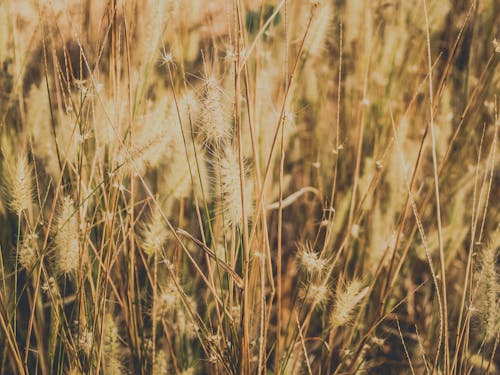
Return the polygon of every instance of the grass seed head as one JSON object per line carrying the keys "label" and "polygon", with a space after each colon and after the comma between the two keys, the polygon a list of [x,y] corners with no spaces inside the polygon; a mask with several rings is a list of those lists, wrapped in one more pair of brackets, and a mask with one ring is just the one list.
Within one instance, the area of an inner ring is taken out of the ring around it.
{"label": "grass seed head", "polygon": [[498,242],[492,241],[484,250],[481,254],[480,262],[481,266],[480,277],[484,292],[484,297],[478,307],[481,314],[484,318],[486,335],[488,340],[494,340],[498,333],[500,328],[500,315],[498,312],[500,305],[498,296],[500,289],[498,281],[498,274],[496,269],[498,253]]}
{"label": "grass seed head", "polygon": [[325,269],[328,263],[326,259],[322,259],[318,253],[313,250],[310,243],[306,242],[307,243],[299,245],[299,260],[301,265],[306,271],[310,275],[316,275],[322,273]]}
{"label": "grass seed head", "polygon": [[200,117],[200,130],[205,142],[219,145],[225,141],[230,135],[230,128],[231,124],[229,120],[227,99],[224,97],[223,90],[214,77],[208,77],[205,82],[203,96],[201,100]]}
{"label": "grass seed head", "polygon": [[70,197],[67,196],[63,198],[59,214],[57,218],[55,243],[56,247],[56,265],[58,270],[63,274],[69,274],[73,273],[77,270],[79,263],[79,230],[77,216],[73,201]]}
{"label": "grass seed head", "polygon": [[151,216],[146,222],[143,226],[142,230],[143,248],[145,252],[148,256],[153,256],[156,252],[160,252],[163,246],[167,240],[169,233],[159,208],[155,205]]}
{"label": "grass seed head", "polygon": [[9,197],[9,206],[13,212],[19,215],[23,211],[27,210],[31,206],[33,193],[32,186],[32,173],[26,153],[21,153],[13,160],[7,163],[5,170],[6,183]]}
{"label": "grass seed head", "polygon": [[103,351],[104,355],[104,373],[111,375],[121,375],[123,367],[120,358],[121,347],[119,335],[118,328],[114,319],[110,313],[105,316],[103,329],[104,341]]}
{"label": "grass seed head", "polygon": [[243,171],[245,183],[244,192],[244,210],[243,208],[241,192],[240,169],[237,153],[233,149],[228,149],[225,154],[221,159],[219,164],[220,176],[220,184],[224,217],[225,221],[228,226],[234,225],[241,225],[244,213],[248,219],[253,214],[253,203],[252,199],[253,193],[253,182],[249,177],[245,177],[247,171]]}
{"label": "grass seed head", "polygon": [[153,375],[166,375],[170,374],[168,366],[167,355],[166,357],[165,351],[161,350],[156,353],[155,361],[153,365],[152,374]]}
{"label": "grass seed head", "polygon": [[354,279],[348,283],[344,290],[340,291],[335,298],[335,304],[331,316],[331,325],[334,327],[340,327],[349,323],[353,317],[354,312],[357,306],[366,295],[368,291],[368,287],[362,289],[363,285],[361,281],[357,279]]}
{"label": "grass seed head", "polygon": [[28,234],[22,242],[19,248],[18,256],[20,265],[27,270],[30,270],[35,264],[37,260],[37,240],[38,238],[36,234]]}
{"label": "grass seed head", "polygon": [[179,306],[180,301],[178,292],[174,285],[170,284],[160,292],[157,298],[155,305],[155,310],[156,308],[155,315],[157,320],[160,320],[166,317],[169,312],[174,312]]}
{"label": "grass seed head", "polygon": [[312,283],[303,291],[305,299],[314,305],[323,306],[327,303],[330,296],[330,292],[331,292],[329,287],[323,283]]}

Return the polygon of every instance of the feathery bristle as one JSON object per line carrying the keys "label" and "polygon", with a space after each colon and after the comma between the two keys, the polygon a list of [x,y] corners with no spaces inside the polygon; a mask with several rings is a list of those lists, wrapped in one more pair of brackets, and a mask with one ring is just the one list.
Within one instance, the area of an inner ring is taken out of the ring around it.
{"label": "feathery bristle", "polygon": [[324,2],[324,4],[319,5],[316,11],[316,16],[313,20],[310,31],[310,36],[308,41],[306,45],[306,48],[311,57],[318,57],[321,53],[325,45],[326,40],[328,36],[329,30],[332,25],[332,14],[333,14],[331,5],[327,2]]}
{"label": "feathery bristle", "polygon": [[119,335],[118,328],[114,319],[111,314],[107,314],[104,321],[103,333],[104,337],[103,347],[104,361],[104,373],[107,375],[118,375],[122,374],[123,367],[120,358],[120,353],[121,347]]}
{"label": "feathery bristle", "polygon": [[37,242],[38,236],[35,234],[29,234],[23,240],[19,248],[18,256],[19,260],[19,264],[25,269],[29,270],[33,267],[37,260]]}
{"label": "feathery bristle", "polygon": [[223,94],[223,90],[214,77],[206,78],[203,96],[201,100],[200,117],[200,131],[203,136],[203,138],[206,142],[218,145],[225,141],[230,134],[230,123],[227,108],[227,100]]}
{"label": "feathery bristle", "polygon": [[70,197],[67,196],[63,198],[59,214],[57,220],[55,243],[56,247],[56,266],[59,271],[64,274],[69,274],[74,272],[77,270],[79,263],[79,230],[77,216],[73,201]]}
{"label": "feathery bristle", "polygon": [[168,238],[169,233],[162,216],[159,208],[156,205],[153,209],[151,217],[147,221],[144,225],[142,231],[143,245],[143,249],[148,256],[152,256],[153,254],[161,251],[163,245],[164,245]]}
{"label": "feathery bristle", "polygon": [[485,298],[480,309],[485,320],[485,328],[487,339],[492,341],[497,335],[500,328],[500,315],[498,312],[500,305],[498,295],[500,290],[500,286],[498,282],[498,274],[496,268],[497,262],[498,244],[493,242],[481,253],[481,264],[482,266],[480,275],[484,288]]}
{"label": "feathery bristle", "polygon": [[179,293],[173,284],[169,283],[158,295],[154,306],[156,319],[160,320],[166,317],[168,313],[176,310],[179,306],[180,300]]}
{"label": "feathery bristle", "polygon": [[23,153],[17,156],[13,164],[8,163],[6,170],[6,181],[9,194],[9,208],[18,215],[23,211],[28,209],[32,203],[32,183],[31,168],[28,162],[27,154]]}
{"label": "feathery bristle", "polygon": [[308,274],[313,275],[319,274],[324,271],[328,263],[326,259],[322,259],[318,253],[313,250],[310,243],[306,242],[307,243],[299,245],[299,259],[300,263],[305,270]]}
{"label": "feathery bristle", "polygon": [[333,311],[331,315],[331,325],[334,327],[340,327],[349,323],[353,316],[355,309],[368,292],[368,287],[362,289],[362,283],[359,279],[354,279],[347,284],[344,290],[337,294]]}
{"label": "feathery bristle", "polygon": [[162,349],[161,351],[157,352],[153,366],[152,375],[166,375],[170,374],[168,366],[167,357],[164,351]]}
{"label": "feathery bristle", "polygon": [[[243,211],[247,218],[251,217],[253,210],[253,203],[252,199],[253,191],[253,184],[250,178],[245,178],[244,197],[244,211],[243,209],[241,193],[240,172],[240,167],[238,161],[238,157],[232,148],[228,150],[219,162],[221,195],[223,199],[223,208],[224,218],[227,225],[241,225],[243,218]],[[243,170],[243,175],[247,174]]]}
{"label": "feathery bristle", "polygon": [[306,298],[308,301],[316,305],[323,306],[327,301],[330,295],[330,289],[327,285],[320,283],[312,283],[308,288]]}

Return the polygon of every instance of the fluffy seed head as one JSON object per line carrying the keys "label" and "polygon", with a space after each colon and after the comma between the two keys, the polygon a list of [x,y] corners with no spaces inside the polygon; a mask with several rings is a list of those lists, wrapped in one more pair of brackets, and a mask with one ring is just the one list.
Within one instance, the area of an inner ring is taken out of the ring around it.
{"label": "fluffy seed head", "polygon": [[159,209],[156,205],[153,210],[152,215],[143,226],[142,234],[143,242],[143,248],[147,255],[152,256],[154,253],[159,252],[166,241],[168,237],[168,231],[166,227],[163,219]]}
{"label": "fluffy seed head", "polygon": [[[176,328],[179,333],[191,339],[196,338],[198,333],[199,328],[198,324],[195,322],[187,311],[187,309],[177,309],[176,314]],[[187,305],[192,313],[197,311],[196,302],[190,296],[186,296],[187,301]]]}
{"label": "fluffy seed head", "polygon": [[25,269],[29,270],[33,267],[36,262],[37,258],[37,242],[38,236],[35,234],[29,234],[23,240],[19,248],[18,255],[19,260],[19,264]]}
{"label": "fluffy seed head", "polygon": [[227,108],[227,101],[224,97],[222,89],[214,77],[208,77],[205,82],[203,96],[201,102],[200,123],[200,130],[205,141],[209,143],[219,144],[225,140],[230,134],[230,123]]}
{"label": "fluffy seed head", "polygon": [[155,361],[153,365],[152,375],[166,375],[170,373],[168,370],[168,366],[167,357],[164,351],[162,350],[156,353]]}
{"label": "fluffy seed head", "polygon": [[368,291],[368,287],[362,289],[362,283],[359,279],[354,279],[347,284],[344,290],[337,294],[335,301],[335,305],[331,317],[331,325],[334,327],[340,327],[350,322],[356,307],[366,295]]}
{"label": "fluffy seed head", "polygon": [[18,215],[23,211],[28,209],[32,202],[32,183],[31,168],[28,163],[28,159],[26,153],[21,153],[13,163],[7,163],[6,174],[6,182],[9,195],[9,208]]}
{"label": "fluffy seed head", "polygon": [[93,335],[91,331],[87,329],[84,329],[80,334],[78,341],[78,346],[80,350],[84,352],[87,356],[89,356],[91,352],[93,344]]}
{"label": "fluffy seed head", "polygon": [[310,243],[306,242],[307,243],[299,245],[299,257],[300,263],[307,272],[308,274],[312,275],[321,273],[325,269],[327,265],[327,259],[321,259],[319,254],[313,250]]}
{"label": "fluffy seed head", "polygon": [[180,303],[178,292],[174,285],[170,284],[161,291],[157,298],[155,305],[155,310],[156,308],[155,315],[157,320],[167,317],[165,316],[170,312],[175,311],[178,306],[179,308],[179,301]]}
{"label": "fluffy seed head", "polygon": [[166,98],[158,101],[156,104],[151,103],[151,111],[138,119],[135,127],[134,140],[133,144],[129,147],[125,147],[121,149],[117,159],[119,164],[128,163],[132,159],[134,164],[141,173],[147,168],[156,168],[160,166],[162,161],[168,158],[171,151],[171,145],[174,140],[175,133],[178,127],[177,123],[177,119],[172,120],[170,115],[171,111],[164,109],[169,107]]}
{"label": "fluffy seed head", "polygon": [[103,333],[104,337],[104,344],[103,348],[105,364],[104,362],[104,373],[112,375],[121,375],[122,365],[120,359],[120,344],[118,328],[111,314],[107,314],[104,321]]}
{"label": "fluffy seed head", "polygon": [[[220,175],[220,186],[221,190],[224,218],[227,225],[241,225],[243,217],[243,207],[241,194],[240,169],[237,154],[230,148],[222,158],[219,165]],[[252,200],[253,190],[253,184],[250,178],[245,178],[244,197],[244,213],[247,218],[251,217],[253,210],[253,204]],[[245,176],[245,171],[242,172]]]}
{"label": "fluffy seed head", "polygon": [[477,372],[482,373],[498,373],[497,370],[496,364],[493,362],[490,363],[490,359],[480,354],[474,353],[470,353],[467,357],[470,365],[480,371]]}
{"label": "fluffy seed head", "polygon": [[69,274],[74,272],[77,270],[79,263],[79,233],[78,222],[73,201],[71,198],[66,196],[63,199],[57,220],[56,227],[57,231],[55,240],[56,250],[56,264],[59,271],[64,274]]}
{"label": "fluffy seed head", "polygon": [[321,5],[317,4],[316,15],[311,25],[309,41],[306,45],[307,50],[312,57],[316,57],[320,55],[323,49],[331,27],[332,23],[333,14],[331,5],[326,2]]}
{"label": "fluffy seed head", "polygon": [[309,286],[307,292],[306,298],[312,303],[316,305],[324,305],[327,301],[328,298],[330,294],[330,290],[328,286],[321,283],[314,283]]}
{"label": "fluffy seed head", "polygon": [[498,275],[496,269],[498,249],[494,242],[485,248],[481,255],[481,273],[480,275],[485,295],[484,300],[480,307],[480,311],[484,317],[485,322],[487,339],[491,340],[495,339],[500,328],[500,315],[498,312],[499,304],[498,293],[500,289],[498,281]]}

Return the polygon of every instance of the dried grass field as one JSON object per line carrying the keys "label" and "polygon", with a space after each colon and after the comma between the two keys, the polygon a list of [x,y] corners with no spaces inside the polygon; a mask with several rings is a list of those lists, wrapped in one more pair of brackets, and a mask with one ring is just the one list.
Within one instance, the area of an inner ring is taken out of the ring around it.
{"label": "dried grass field", "polygon": [[258,374],[271,375],[422,374],[500,374],[499,254],[500,248],[500,96],[500,2],[493,0],[0,0],[0,374],[153,374]]}

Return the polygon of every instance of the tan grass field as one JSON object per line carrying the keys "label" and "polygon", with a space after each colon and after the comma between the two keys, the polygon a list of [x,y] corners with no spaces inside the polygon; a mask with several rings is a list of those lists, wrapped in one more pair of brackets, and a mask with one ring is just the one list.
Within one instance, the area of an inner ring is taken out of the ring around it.
{"label": "tan grass field", "polygon": [[0,0],[0,374],[254,374],[279,375],[312,374],[499,374],[499,298],[500,202],[499,108],[500,2],[487,0]]}

